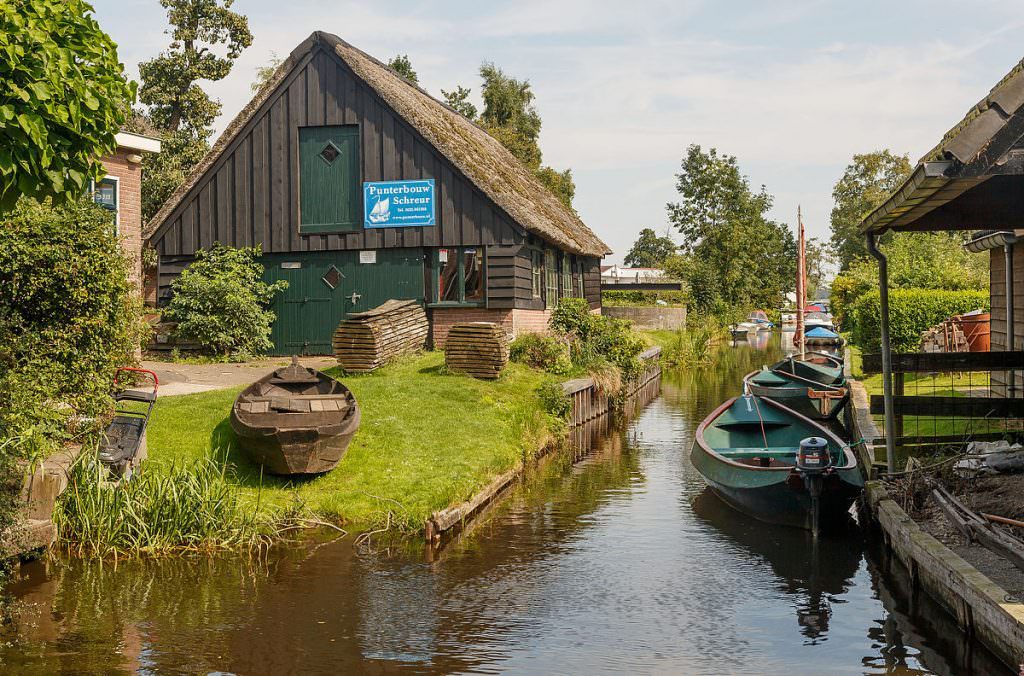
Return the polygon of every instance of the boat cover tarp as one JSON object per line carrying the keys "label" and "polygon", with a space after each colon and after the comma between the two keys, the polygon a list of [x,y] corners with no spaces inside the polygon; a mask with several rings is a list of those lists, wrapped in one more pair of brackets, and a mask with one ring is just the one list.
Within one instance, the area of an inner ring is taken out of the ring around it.
{"label": "boat cover tarp", "polygon": [[777,409],[768,404],[758,401],[754,396],[743,396],[737,398],[730,408],[721,415],[714,421],[714,425],[718,427],[745,426],[753,425],[778,426],[785,426],[791,424],[791,419],[783,414]]}
{"label": "boat cover tarp", "polygon": [[823,327],[819,326],[806,331],[805,336],[808,338],[821,338],[834,339],[839,337],[838,334]]}
{"label": "boat cover tarp", "polygon": [[751,381],[759,385],[772,387],[788,385],[791,381],[769,370],[765,369],[760,372],[751,379]]}

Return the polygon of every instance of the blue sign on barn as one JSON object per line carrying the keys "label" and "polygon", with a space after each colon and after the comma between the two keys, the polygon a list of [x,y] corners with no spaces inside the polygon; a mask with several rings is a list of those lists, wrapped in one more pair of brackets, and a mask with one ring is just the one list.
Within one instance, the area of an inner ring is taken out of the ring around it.
{"label": "blue sign on barn", "polygon": [[364,227],[369,228],[424,226],[432,226],[436,225],[435,208],[435,181],[431,179],[382,182],[367,182],[363,183],[364,195]]}

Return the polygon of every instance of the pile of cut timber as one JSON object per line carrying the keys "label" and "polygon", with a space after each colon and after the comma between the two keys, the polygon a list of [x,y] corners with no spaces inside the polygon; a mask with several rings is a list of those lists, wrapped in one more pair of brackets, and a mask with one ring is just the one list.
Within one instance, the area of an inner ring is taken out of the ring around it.
{"label": "pile of cut timber", "polygon": [[498,378],[509,357],[509,343],[507,335],[502,327],[494,323],[474,322],[453,325],[448,333],[445,345],[446,366],[452,371],[463,372],[477,378],[490,379]]}
{"label": "pile of cut timber", "polygon": [[346,371],[354,373],[370,372],[398,356],[421,349],[425,346],[428,333],[428,323],[424,309],[414,300],[390,300],[375,308],[364,312],[351,314],[340,323],[333,337],[333,348],[339,362]]}

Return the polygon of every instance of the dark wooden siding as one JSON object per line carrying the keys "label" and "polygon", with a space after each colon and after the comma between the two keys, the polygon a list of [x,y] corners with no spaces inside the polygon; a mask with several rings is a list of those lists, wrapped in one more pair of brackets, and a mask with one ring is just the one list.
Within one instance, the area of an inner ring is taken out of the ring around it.
{"label": "dark wooden siding", "polygon": [[601,289],[600,266],[600,259],[596,258],[583,258],[584,278],[584,294],[592,309],[601,308]]}
{"label": "dark wooden siding", "polygon": [[[209,247],[214,241],[234,245],[261,244],[265,253],[277,252],[472,245],[513,245],[523,242],[523,231],[390,107],[371,88],[356,77],[338,57],[318,47],[298,65],[230,143],[150,240],[162,256],[192,255],[198,247]],[[359,124],[363,181],[434,178],[437,183],[437,226],[426,228],[361,229],[353,233],[299,234],[298,130],[302,125]]]}
{"label": "dark wooden siding", "polygon": [[498,309],[544,309],[543,299],[534,299],[532,292],[532,281],[531,274],[532,268],[531,249],[524,245],[487,246],[487,307]]}
{"label": "dark wooden siding", "polygon": [[[1005,260],[1003,248],[990,250],[990,288],[991,316],[990,351],[1007,351],[1007,302],[1005,276]],[[1013,245],[1014,297],[1014,328],[1016,349],[1024,349],[1024,245]],[[992,371],[991,376],[993,394],[1005,395],[1005,387],[1009,382],[1009,372]],[[1018,373],[1017,378],[1019,387],[1021,377]]]}

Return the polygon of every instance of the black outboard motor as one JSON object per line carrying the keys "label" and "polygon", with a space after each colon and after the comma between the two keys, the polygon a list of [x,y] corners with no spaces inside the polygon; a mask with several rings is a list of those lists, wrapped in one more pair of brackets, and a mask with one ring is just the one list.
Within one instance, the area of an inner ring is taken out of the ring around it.
{"label": "black outboard motor", "polygon": [[796,460],[797,471],[801,475],[811,500],[812,534],[817,537],[819,529],[819,514],[820,510],[819,501],[823,486],[825,473],[831,465],[831,459],[827,440],[820,437],[809,437],[801,441]]}

